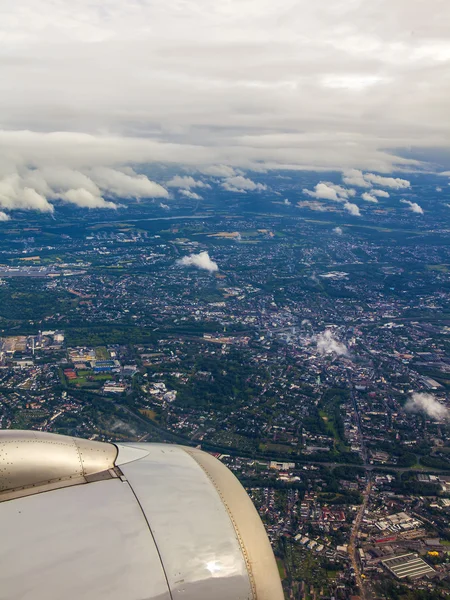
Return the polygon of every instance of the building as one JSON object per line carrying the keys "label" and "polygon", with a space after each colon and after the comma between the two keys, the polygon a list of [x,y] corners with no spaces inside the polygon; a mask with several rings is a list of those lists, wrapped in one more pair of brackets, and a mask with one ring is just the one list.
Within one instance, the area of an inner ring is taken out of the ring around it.
{"label": "building", "polygon": [[295,463],[289,462],[283,462],[271,461],[269,467],[270,465],[270,469],[274,469],[284,471],[295,468]]}
{"label": "building", "polygon": [[407,578],[416,578],[434,574],[435,570],[416,554],[412,553],[409,553],[383,560],[382,561],[383,566],[389,570],[396,578],[401,580]]}
{"label": "building", "polygon": [[108,381],[104,384],[103,388],[103,392],[108,393],[123,393],[126,391],[127,387],[125,384],[117,382],[112,381]]}

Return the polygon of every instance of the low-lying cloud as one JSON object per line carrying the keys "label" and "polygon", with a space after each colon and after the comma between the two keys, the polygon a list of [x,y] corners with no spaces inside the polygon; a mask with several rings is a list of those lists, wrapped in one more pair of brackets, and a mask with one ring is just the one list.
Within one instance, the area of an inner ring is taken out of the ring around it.
{"label": "low-lying cloud", "polygon": [[[405,189],[410,187],[410,182],[405,179],[381,176],[373,173],[364,173],[357,169],[348,169],[343,172],[343,182],[348,185],[352,185],[358,187],[370,188],[376,185],[396,189]],[[378,195],[383,196],[383,193],[379,193]],[[383,192],[383,189],[378,191]]]}
{"label": "low-lying cloud", "polygon": [[340,227],[335,227],[333,230],[334,233],[340,236],[341,235],[343,235],[343,229]]}
{"label": "low-lying cloud", "polygon": [[10,220],[10,219],[9,215],[2,211],[0,211],[0,222],[4,222]]}
{"label": "low-lying cloud", "polygon": [[330,329],[326,329],[325,331],[317,335],[316,338],[317,349],[319,354],[323,355],[334,354],[338,356],[346,356],[349,354],[346,345],[340,342],[334,337],[333,333]]}
{"label": "low-lying cloud", "polygon": [[361,195],[361,198],[367,202],[378,203],[378,201],[376,197],[371,193],[366,192]]}
{"label": "low-lying cloud", "polygon": [[361,216],[360,210],[358,206],[356,204],[348,202],[345,202],[344,207],[345,210],[350,214],[354,216]]}
{"label": "low-lying cloud", "polygon": [[356,195],[355,190],[345,188],[339,185],[328,182],[320,182],[314,186],[314,190],[310,190],[305,188],[302,190],[304,194],[313,198],[326,200],[343,203],[343,208],[353,216],[361,216],[359,207],[355,204],[348,201],[349,197],[352,197]]}
{"label": "low-lying cloud", "polygon": [[210,185],[200,180],[196,180],[191,176],[183,176],[176,175],[172,179],[168,181],[166,185],[169,187],[176,187],[182,189],[190,190],[192,188],[211,188]]}
{"label": "low-lying cloud", "polygon": [[193,254],[184,257],[178,260],[176,264],[187,267],[193,266],[199,269],[205,270],[211,273],[218,271],[218,266],[216,262],[211,259],[207,251],[204,251],[197,254]]}
{"label": "low-lying cloud", "polygon": [[424,413],[433,419],[437,420],[450,419],[450,413],[449,409],[435,399],[435,398],[432,394],[424,393],[413,393],[406,403],[404,407],[407,412],[420,413]]}
{"label": "low-lying cloud", "polygon": [[370,194],[376,196],[384,198],[389,198],[390,196],[390,194],[384,190],[376,189],[372,189],[370,192]]}
{"label": "low-lying cloud", "polygon": [[316,184],[313,191],[304,188],[303,193],[308,196],[318,199],[324,199],[333,201],[338,202],[342,201],[349,196],[348,195],[341,194],[338,188],[339,188],[345,192],[345,188],[340,188],[340,186],[334,186],[325,182],[321,182]]}
{"label": "low-lying cloud", "polygon": [[232,177],[236,174],[235,170],[231,167],[226,165],[213,165],[201,168],[201,172],[206,175],[214,177]]}
{"label": "low-lying cloud", "polygon": [[265,184],[257,183],[250,179],[241,175],[237,175],[232,177],[228,177],[222,182],[221,186],[226,190],[232,192],[237,192],[244,193],[248,191],[263,191],[267,190],[267,186]]}
{"label": "low-lying cloud", "polygon": [[405,189],[410,187],[410,182],[404,179],[380,176],[372,173],[366,173],[363,177],[367,180],[372,184],[387,187],[394,189]]}
{"label": "low-lying cloud", "polygon": [[83,188],[78,189],[71,189],[60,194],[60,199],[69,203],[71,203],[84,208],[107,208],[116,209],[122,206],[113,202],[107,201],[102,197],[98,196]]}
{"label": "low-lying cloud", "polygon": [[86,208],[100,208],[115,209],[122,206],[111,200],[119,198],[127,199],[158,198],[167,198],[169,195],[166,189],[157,183],[150,180],[144,175],[138,174],[130,167],[115,169],[107,167],[95,167],[78,169],[57,165],[38,168],[27,168],[23,167],[12,173],[0,176],[0,209],[5,209],[9,211],[20,210],[31,210],[50,213],[54,213],[54,203],[60,201]]}
{"label": "low-lying cloud", "polygon": [[190,199],[197,200],[202,200],[202,197],[198,194],[189,190],[185,189],[179,189],[179,193],[186,197]]}
{"label": "low-lying cloud", "polygon": [[401,202],[401,203],[409,205],[409,210],[417,214],[424,214],[424,212],[422,208],[418,203],[410,201],[410,200],[403,199],[399,201]]}

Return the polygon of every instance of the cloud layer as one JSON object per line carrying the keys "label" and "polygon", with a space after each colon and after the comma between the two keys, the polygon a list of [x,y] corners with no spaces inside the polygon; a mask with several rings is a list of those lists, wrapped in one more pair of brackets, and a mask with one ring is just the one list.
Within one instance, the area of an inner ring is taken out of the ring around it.
{"label": "cloud layer", "polygon": [[192,254],[188,256],[185,256],[178,260],[177,259],[177,264],[181,266],[193,266],[199,269],[205,270],[211,273],[218,271],[218,264],[211,259],[207,251],[204,251],[197,254]]}
{"label": "cloud layer", "polygon": [[137,174],[130,166],[119,169],[101,166],[82,166],[76,167],[57,164],[40,164],[40,156],[33,166],[14,165],[10,166],[0,161],[0,208],[10,211],[19,210],[32,210],[51,213],[54,211],[54,203],[60,201],[86,208],[116,208],[120,205],[112,200],[116,199],[167,198],[169,194],[162,186],[150,180],[145,175]]}
{"label": "cloud layer", "polygon": [[[448,26],[450,3],[438,0],[432,11],[422,0],[382,0],[378,2],[329,0],[326,10],[308,0],[287,0],[281,4],[265,0],[232,0],[218,4],[204,0],[131,2],[90,0],[54,0],[50,3],[23,0],[4,4],[0,11],[0,33],[4,50],[0,86],[0,177],[23,176],[24,169],[66,168],[85,174],[98,186],[106,203],[125,189],[124,197],[164,197],[163,193],[132,174],[133,182],[111,173],[91,176],[89,169],[110,169],[121,174],[127,164],[136,168],[152,162],[188,165],[212,176],[234,178],[238,169],[283,168],[347,169],[347,186],[403,189],[402,178],[376,175],[362,177],[361,170],[389,175],[395,168],[407,169],[418,165],[405,148],[449,148],[450,133],[447,100],[450,95]],[[48,212],[52,196],[31,197],[22,181],[7,201],[16,205],[39,205]],[[69,197],[99,204],[99,195],[89,187],[75,185],[62,190],[86,190],[82,195],[71,192]],[[250,191],[243,182],[227,183],[232,191]]]}

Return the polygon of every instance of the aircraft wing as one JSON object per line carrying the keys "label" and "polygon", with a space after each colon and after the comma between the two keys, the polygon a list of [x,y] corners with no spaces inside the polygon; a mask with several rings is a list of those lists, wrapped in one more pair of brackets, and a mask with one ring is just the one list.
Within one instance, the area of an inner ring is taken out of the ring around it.
{"label": "aircraft wing", "polygon": [[0,529],[2,536],[0,547],[0,600],[283,600],[283,594],[275,559],[261,520],[250,499],[236,478],[220,461],[198,449],[162,444],[117,445],[39,432],[0,430]]}

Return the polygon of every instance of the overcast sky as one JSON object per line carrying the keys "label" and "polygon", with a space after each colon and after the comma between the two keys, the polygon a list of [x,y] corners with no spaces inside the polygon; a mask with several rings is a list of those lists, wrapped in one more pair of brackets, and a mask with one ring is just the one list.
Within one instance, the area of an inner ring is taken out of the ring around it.
{"label": "overcast sky", "polygon": [[[0,177],[7,178],[7,186],[0,187],[0,207],[12,207],[23,195],[24,186],[46,198],[55,191],[89,191],[98,203],[106,188],[98,170],[161,161],[179,163],[202,169],[209,165],[226,165],[243,168],[266,167],[358,169],[384,172],[416,166],[409,148],[449,149],[450,143],[450,1],[446,0],[325,0],[220,0],[24,0],[9,2],[0,3],[0,35],[2,40],[0,90]],[[82,172],[97,187],[69,186],[48,189],[48,178],[37,186],[29,183],[29,167],[41,170],[57,168],[59,173]],[[164,198],[164,190],[152,187],[152,193]],[[91,201],[86,195],[75,203]],[[150,193],[149,188],[139,191],[144,196]],[[74,193],[64,197],[73,203]],[[89,169],[98,169],[92,178]]]}

